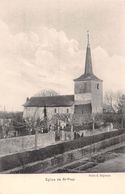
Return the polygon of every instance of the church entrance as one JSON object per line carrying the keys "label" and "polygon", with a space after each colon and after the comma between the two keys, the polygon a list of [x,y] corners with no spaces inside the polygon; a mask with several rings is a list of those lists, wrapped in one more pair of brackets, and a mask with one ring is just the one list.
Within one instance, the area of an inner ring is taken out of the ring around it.
{"label": "church entrance", "polygon": [[75,114],[85,114],[86,116],[86,114],[90,115],[92,112],[92,107],[90,103],[89,104],[85,104],[81,105],[83,104],[77,105],[75,105],[75,111],[74,109]]}

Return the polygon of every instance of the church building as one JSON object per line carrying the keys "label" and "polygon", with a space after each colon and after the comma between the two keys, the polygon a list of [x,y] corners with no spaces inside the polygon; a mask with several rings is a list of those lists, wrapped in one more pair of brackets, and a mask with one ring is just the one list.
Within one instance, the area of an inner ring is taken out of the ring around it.
{"label": "church building", "polygon": [[75,119],[82,117],[83,121],[85,117],[86,119],[86,116],[92,116],[93,114],[102,113],[103,109],[103,81],[94,75],[93,70],[92,62],[91,51],[89,40],[89,33],[88,35],[85,63],[85,68],[84,72],[81,76],[74,80],[74,94],[72,95],[60,95],[56,96],[36,97],[32,97],[27,99],[24,105],[23,119],[27,119],[32,118],[39,119],[37,118],[42,119],[46,117],[50,118],[54,115],[58,113],[59,114],[71,114],[75,115]]}

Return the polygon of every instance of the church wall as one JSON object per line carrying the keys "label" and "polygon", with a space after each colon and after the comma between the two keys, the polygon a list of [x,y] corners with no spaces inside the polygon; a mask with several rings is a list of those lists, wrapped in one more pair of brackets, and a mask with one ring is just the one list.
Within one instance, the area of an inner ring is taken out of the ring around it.
{"label": "church wall", "polygon": [[[23,118],[35,118],[36,121],[38,118],[42,118],[40,119],[44,118],[44,107],[24,107]],[[47,107],[46,110],[47,116],[50,120],[51,119],[53,115],[57,113],[62,114],[68,114],[66,113],[71,114],[75,113],[74,112],[74,106],[69,106],[71,107]]]}
{"label": "church wall", "polygon": [[80,105],[82,106],[83,104],[87,104],[91,103],[92,107],[92,113],[101,113],[103,109],[103,85],[102,81],[96,80],[98,81],[94,80],[91,80],[87,81],[77,81],[73,84],[75,84],[75,90],[74,88],[75,94],[75,105]]}
{"label": "church wall", "polygon": [[44,116],[44,107],[24,107],[23,116],[24,119],[28,119],[26,118],[32,119],[32,118],[36,120],[39,118],[43,118]]}
{"label": "church wall", "polygon": [[98,113],[96,112],[101,113],[103,110],[103,83],[100,81],[91,81],[91,87],[92,91],[91,96],[92,94],[92,112],[94,113]]}
{"label": "church wall", "polygon": [[75,103],[76,105],[81,104],[86,104],[91,102],[91,81],[77,81],[74,83],[75,85],[74,91],[75,95]]}
{"label": "church wall", "polygon": [[75,105],[75,114],[91,114],[92,110],[91,104],[83,104],[79,105]]}
{"label": "church wall", "polygon": [[74,110],[73,111],[73,106],[69,107],[47,107],[47,113],[48,117],[52,117],[50,116],[57,113],[60,114],[66,114],[67,113],[72,114]]}
{"label": "church wall", "polygon": [[74,85],[75,83],[75,87],[74,89],[75,91],[74,90],[75,94],[86,93],[90,93],[91,91],[91,81],[75,81]]}
{"label": "church wall", "polygon": [[75,105],[86,104],[91,103],[91,93],[85,93],[81,94],[75,94]]}

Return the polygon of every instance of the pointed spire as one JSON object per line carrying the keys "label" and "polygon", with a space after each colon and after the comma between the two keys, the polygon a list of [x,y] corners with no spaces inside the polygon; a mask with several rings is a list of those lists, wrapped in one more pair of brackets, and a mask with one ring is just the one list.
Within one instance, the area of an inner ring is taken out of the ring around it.
{"label": "pointed spire", "polygon": [[90,45],[89,40],[89,31],[87,31],[87,45],[86,54],[85,67],[85,75],[89,75],[93,74],[92,64],[91,53]]}
{"label": "pointed spire", "polygon": [[76,79],[73,80],[76,81],[81,81],[94,80],[103,81],[101,80],[97,77],[94,75],[92,67],[92,62],[91,53],[90,44],[89,35],[89,31],[87,31],[87,44],[86,53],[85,66],[85,70],[84,74],[83,74],[79,77]]}
{"label": "pointed spire", "polygon": [[87,44],[89,47],[89,31],[87,31]]}

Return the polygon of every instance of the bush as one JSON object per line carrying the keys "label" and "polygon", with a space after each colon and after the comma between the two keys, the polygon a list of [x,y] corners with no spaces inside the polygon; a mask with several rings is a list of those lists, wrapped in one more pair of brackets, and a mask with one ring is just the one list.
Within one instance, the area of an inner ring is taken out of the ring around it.
{"label": "bush", "polygon": [[116,113],[105,113],[104,112],[103,117],[104,122],[107,122],[112,123],[110,122],[114,123],[118,123],[121,124],[122,120],[122,114]]}

